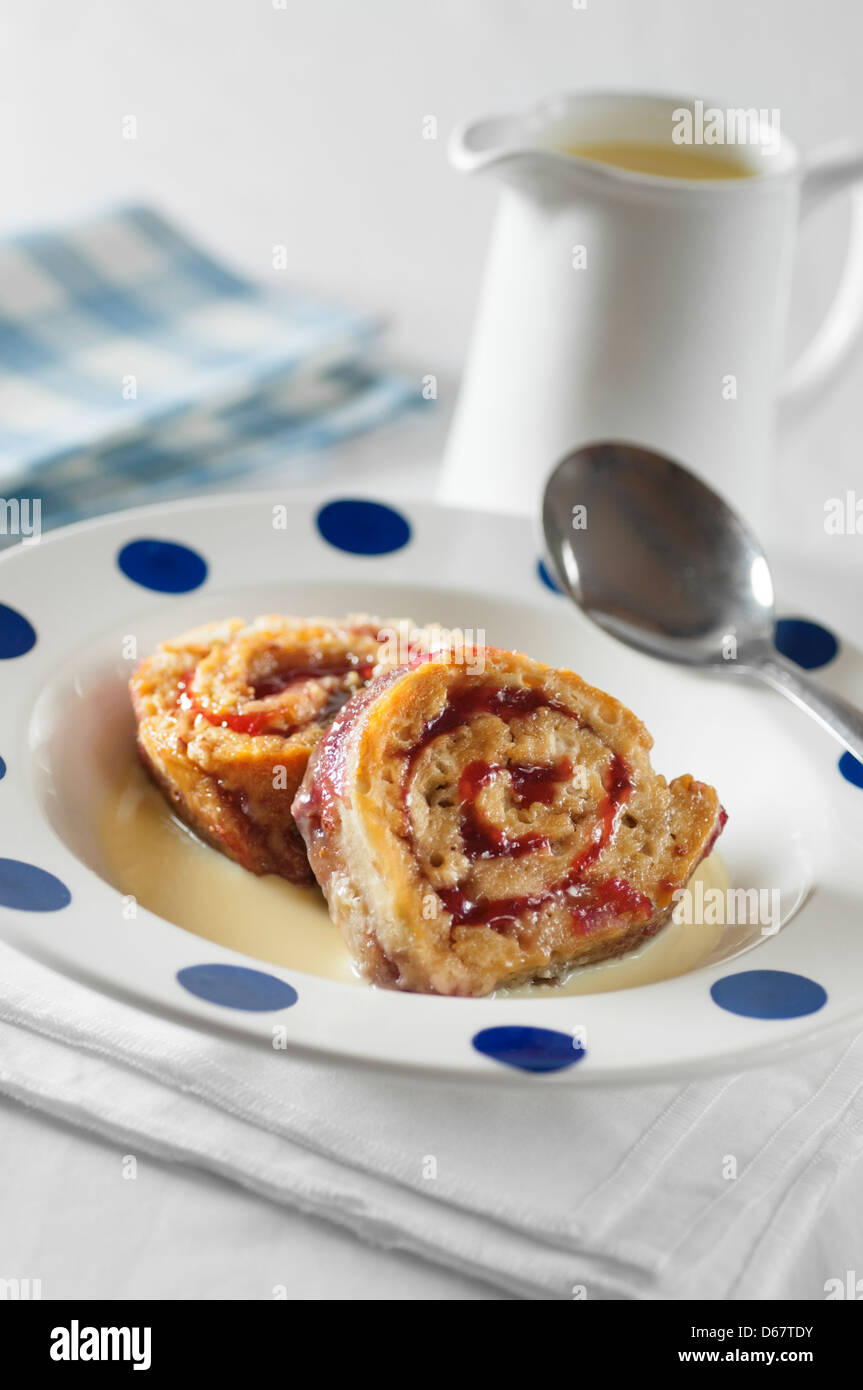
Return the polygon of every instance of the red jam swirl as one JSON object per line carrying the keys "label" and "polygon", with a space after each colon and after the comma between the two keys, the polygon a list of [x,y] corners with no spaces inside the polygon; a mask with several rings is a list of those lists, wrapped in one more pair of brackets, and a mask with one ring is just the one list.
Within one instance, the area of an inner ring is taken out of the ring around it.
{"label": "red jam swirl", "polygon": [[[615,878],[596,883],[583,882],[585,871],[596,862],[614,834],[619,810],[634,789],[626,762],[615,753],[605,777],[605,795],[599,807],[596,828],[589,844],[574,858],[563,878],[536,893],[502,899],[472,898],[461,884],[436,890],[439,898],[452,919],[452,925],[487,925],[503,931],[524,914],[566,898],[575,930],[584,934],[609,919],[627,915],[633,922],[648,921],[654,911],[651,900],[623,881]],[[491,713],[507,722],[545,708],[579,721],[579,714],[538,690],[526,687],[483,688],[475,685],[453,696],[438,716],[428,722],[406,760],[405,790],[409,787],[410,774],[421,753],[436,738],[459,727],[474,714]],[[466,765],[459,782],[464,851],[468,860],[513,857],[550,849],[548,837],[533,832],[511,839],[504,830],[489,825],[479,814],[475,803],[481,789],[504,768],[479,761]],[[538,800],[551,805],[556,786],[572,776],[572,765],[566,759],[554,767],[517,764],[509,767],[514,798],[523,806]]]}
{"label": "red jam swirl", "polygon": [[253,683],[254,700],[263,700],[281,693],[292,686],[306,681],[332,677],[343,680],[350,674],[355,672],[364,683],[370,678],[374,664],[353,654],[348,654],[342,658],[326,659],[312,663],[304,667],[284,667]]}
{"label": "red jam swirl", "polygon": [[[341,681],[355,671],[364,683],[371,675],[373,664],[352,654],[342,657],[331,660],[325,659],[303,667],[283,667],[253,685],[253,700],[263,701],[304,682],[330,677]],[[253,711],[246,713],[236,710],[215,710],[200,703],[191,690],[195,671],[183,673],[178,682],[177,697],[180,708],[199,714],[211,724],[254,737],[271,731],[287,738],[299,727],[274,727],[274,716],[278,716],[279,710]],[[352,692],[348,689],[336,689],[325,709],[320,712],[319,718],[328,719],[349,699]]]}
{"label": "red jam swirl", "polygon": [[504,829],[489,824],[481,814],[476,804],[480,791],[504,771],[510,774],[512,794],[518,805],[526,809],[536,800],[550,805],[557,786],[569,780],[573,771],[571,761],[564,759],[555,766],[512,764],[506,767],[477,760],[466,766],[459,779],[458,792],[461,809],[463,847],[466,858],[471,862],[479,858],[519,857],[535,850],[550,849],[549,837],[536,832],[528,832],[518,837],[510,837]]}
{"label": "red jam swirl", "polygon": [[633,786],[627,764],[619,755],[614,754],[605,779],[606,794],[598,809],[596,829],[591,842],[574,860],[567,877],[574,883],[578,881],[586,868],[593,864],[610,841],[614,832],[619,809],[631,794]]}
{"label": "red jam swirl", "polygon": [[[504,931],[527,912],[566,899],[575,931],[583,935],[607,921],[622,917],[647,922],[654,911],[652,901],[622,880],[614,878],[596,883],[584,883],[584,872],[595,863],[614,834],[619,810],[634,789],[627,763],[615,753],[605,776],[605,795],[598,809],[596,827],[588,845],[577,854],[563,877],[536,893],[501,899],[471,898],[462,884],[438,889],[438,896],[452,919],[452,925],[486,925]],[[503,768],[478,761],[466,766],[459,781],[464,849],[468,859],[520,856],[534,850],[549,850],[549,838],[533,832],[513,839],[480,818],[475,803],[479,792]],[[541,799],[550,805],[556,785],[572,776],[572,765],[565,759],[557,767],[517,765],[510,769],[514,794],[522,805]],[[455,727],[448,718],[450,706],[425,730]],[[511,701],[497,701],[490,707],[496,713],[512,708]],[[532,708],[550,704],[540,697]],[[517,714],[526,712],[523,702],[518,701]],[[490,708],[487,701],[480,708]]]}
{"label": "red jam swirl", "polygon": [[[576,720],[578,715],[559,702],[549,698],[540,690],[520,686],[489,689],[481,686],[470,686],[452,695],[439,714],[425,725],[417,742],[408,754],[404,784],[406,793],[414,765],[425,748],[438,737],[459,727],[472,716],[485,713],[493,714],[505,721],[525,716],[545,707]],[[469,860],[522,856],[535,850],[550,849],[549,837],[533,832],[514,838],[508,836],[504,830],[490,825],[480,814],[475,803],[481,788],[504,769],[500,766],[477,761],[464,768],[459,785],[464,853]],[[507,769],[512,773],[513,791],[520,805],[529,805],[534,800],[552,800],[555,783],[571,776],[571,765],[567,763],[567,771],[558,778],[555,769],[518,765]],[[528,792],[532,780],[536,789],[532,795]]]}
{"label": "red jam swirl", "polygon": [[254,736],[264,733],[271,727],[273,720],[273,711],[261,711],[245,714],[235,710],[215,711],[201,704],[194,695],[191,689],[194,678],[194,670],[180,677],[177,687],[177,702],[180,709],[200,715],[214,726],[226,728],[236,732]]}
{"label": "red jam swirl", "polygon": [[537,801],[549,806],[553,801],[556,787],[570,780],[574,771],[571,761],[564,757],[557,765],[548,766],[542,765],[510,764],[508,768],[510,775],[513,795],[520,807],[527,808]]}
{"label": "red jam swirl", "polygon": [[559,702],[544,695],[542,691],[522,686],[490,689],[474,685],[465,689],[453,696],[438,715],[426,724],[408,757],[408,777],[417,760],[427,746],[438,737],[457,728],[473,715],[490,712],[506,721],[530,714],[541,708],[546,708],[578,721],[579,715]]}

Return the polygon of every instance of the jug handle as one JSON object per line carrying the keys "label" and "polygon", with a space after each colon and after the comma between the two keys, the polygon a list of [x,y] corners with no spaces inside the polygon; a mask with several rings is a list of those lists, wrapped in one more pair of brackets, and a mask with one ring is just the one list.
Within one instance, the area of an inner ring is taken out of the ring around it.
{"label": "jug handle", "polygon": [[780,388],[780,397],[783,407],[807,406],[818,393],[846,362],[857,343],[863,323],[863,150],[842,145],[827,148],[815,153],[805,164],[801,192],[801,218],[846,190],[851,190],[851,222],[845,261],[837,290],[825,317],[812,339],[786,373]]}

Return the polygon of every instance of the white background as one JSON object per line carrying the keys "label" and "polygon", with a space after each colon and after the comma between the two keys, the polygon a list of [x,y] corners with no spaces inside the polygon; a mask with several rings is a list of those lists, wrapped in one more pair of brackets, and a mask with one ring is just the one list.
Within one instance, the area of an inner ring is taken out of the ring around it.
{"label": "white background", "polygon": [[[783,128],[807,151],[842,136],[863,137],[859,65],[863,42],[863,8],[840,0],[591,0],[582,12],[566,0],[364,0],[212,0],[7,0],[0,22],[0,231],[59,220],[117,200],[151,201],[255,278],[283,286],[287,279],[390,318],[389,355],[418,373],[435,372],[444,384],[439,422],[422,436],[398,430],[317,465],[324,478],[352,477],[394,491],[427,491],[466,343],[494,200],[493,184],[461,179],[446,166],[446,136],[454,122],[483,112],[523,106],[550,92],[571,87],[655,88],[700,95],[724,105],[779,108]],[[267,1298],[280,1282],[296,1297],[494,1297],[485,1291],[408,1259],[367,1250],[342,1233],[267,1205],[202,1175],[145,1163],[138,1183],[119,1182],[117,1154],[101,1143],[4,1102],[0,1106],[0,1276],[42,1277],[45,1295]],[[773,546],[784,594],[792,607],[827,618],[863,643],[862,537],[824,537],[824,501],[851,488],[863,497],[860,456],[863,361],[859,356],[813,416],[782,430],[777,454]],[[828,300],[844,245],[844,216],[837,207],[812,224],[801,246],[791,340],[801,342]],[[853,1239],[838,1192],[789,1296],[816,1297],[818,1269],[854,1268]],[[290,269],[273,271],[272,247],[288,246]],[[439,122],[436,142],[421,138],[427,116]],[[137,119],[137,140],[122,138],[127,116]]]}

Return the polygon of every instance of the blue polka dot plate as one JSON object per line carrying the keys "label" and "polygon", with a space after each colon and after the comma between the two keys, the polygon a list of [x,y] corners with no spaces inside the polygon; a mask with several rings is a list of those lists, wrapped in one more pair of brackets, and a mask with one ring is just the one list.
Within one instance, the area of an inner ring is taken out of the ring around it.
{"label": "blue polka dot plate", "polygon": [[[0,935],[19,949],[96,988],[197,1024],[347,1061],[450,1075],[549,1084],[647,1081],[728,1070],[795,1055],[863,1021],[863,887],[857,859],[863,836],[863,767],[769,692],[718,682],[650,660],[613,642],[562,598],[538,556],[533,528],[517,519],[372,498],[289,495],[210,498],[144,509],[77,526],[8,552],[0,560]],[[134,662],[160,641],[208,620],[273,612],[333,615],[361,611],[439,621],[578,673],[634,708],[656,737],[653,765],[670,776],[688,770],[717,786],[730,818],[720,846],[731,886],[717,888],[725,917],[708,950],[682,972],[582,975],[577,988],[546,987],[485,999],[447,999],[384,991],[283,959],[238,924],[238,949],[177,926],[169,904],[159,913],[131,901],[104,854],[104,821],[118,769],[133,757],[133,723],[126,686]],[[788,614],[776,629],[781,650],[859,700],[863,691],[863,660],[805,615]]]}

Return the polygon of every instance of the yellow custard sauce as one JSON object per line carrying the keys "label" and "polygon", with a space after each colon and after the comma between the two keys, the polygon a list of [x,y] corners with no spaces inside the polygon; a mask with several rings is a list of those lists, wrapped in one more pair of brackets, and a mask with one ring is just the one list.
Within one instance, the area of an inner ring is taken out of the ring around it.
{"label": "yellow custard sauce", "polygon": [[[331,922],[319,889],[299,887],[275,876],[255,877],[202,842],[176,819],[166,801],[136,760],[130,764],[105,809],[100,829],[101,846],[109,878],[123,894],[133,896],[139,905],[196,935],[269,963],[360,987],[369,987],[356,976],[340,933]],[[652,940],[634,953],[578,970],[560,985],[533,985],[507,992],[518,997],[541,998],[625,989],[674,977],[691,970],[712,954],[726,929],[723,925],[671,922]],[[728,887],[728,879],[718,854],[713,853],[695,873],[707,889]]]}
{"label": "yellow custard sauce", "polygon": [[727,155],[707,154],[688,146],[603,141],[576,144],[562,147],[564,153],[610,165],[629,171],[666,178],[694,180],[730,180],[754,177],[754,172],[741,161]]}

